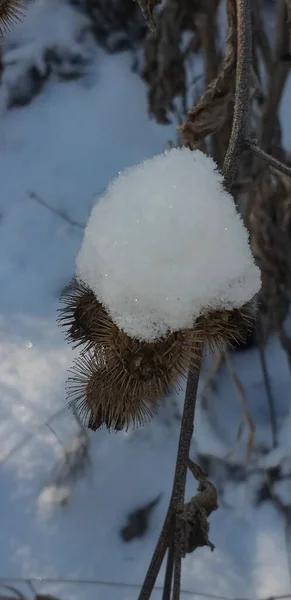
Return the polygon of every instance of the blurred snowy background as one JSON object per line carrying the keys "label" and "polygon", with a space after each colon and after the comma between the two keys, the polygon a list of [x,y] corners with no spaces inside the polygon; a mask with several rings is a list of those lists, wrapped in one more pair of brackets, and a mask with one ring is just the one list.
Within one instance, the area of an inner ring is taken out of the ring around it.
{"label": "blurred snowy background", "polygon": [[[183,390],[164,399],[158,417],[146,427],[124,434],[86,433],[68,410],[65,395],[66,372],[74,357],[55,321],[60,295],[74,273],[75,259],[92,203],[119,171],[161,151],[176,138],[176,121],[162,126],[149,119],[145,84],[140,75],[145,28],[136,5],[129,0],[110,2],[70,2],[66,0],[35,0],[22,22],[3,40],[0,91],[0,278],[1,284],[0,393],[0,596],[35,598],[36,592],[52,594],[64,600],[135,600],[167,507],[178,437]],[[276,407],[277,444],[273,444],[270,415],[257,347],[231,353],[231,365],[245,392],[236,390],[232,374],[224,364],[217,372],[213,385],[207,385],[214,359],[208,356],[203,369],[192,453],[218,487],[220,509],[211,516],[211,541],[217,546],[214,553],[203,547],[185,559],[183,566],[183,598],[215,597],[224,599],[242,597],[254,600],[290,593],[289,564],[291,557],[291,455],[290,370],[285,354],[276,339],[269,343],[266,355]],[[291,151],[290,103],[291,88],[288,80],[281,106],[284,145]],[[191,67],[194,80],[203,76],[203,63],[198,54]],[[195,483],[189,479],[189,492],[195,490]],[[158,588],[153,599],[162,597]]]}

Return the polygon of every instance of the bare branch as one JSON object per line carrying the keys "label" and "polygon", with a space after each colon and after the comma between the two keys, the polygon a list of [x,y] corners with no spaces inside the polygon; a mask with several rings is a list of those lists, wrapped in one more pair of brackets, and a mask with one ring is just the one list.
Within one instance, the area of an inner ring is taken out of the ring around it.
{"label": "bare branch", "polygon": [[281,162],[268,154],[258,146],[257,142],[252,140],[246,140],[244,143],[245,148],[264,161],[273,168],[277,170],[287,176],[291,177],[291,168]]}

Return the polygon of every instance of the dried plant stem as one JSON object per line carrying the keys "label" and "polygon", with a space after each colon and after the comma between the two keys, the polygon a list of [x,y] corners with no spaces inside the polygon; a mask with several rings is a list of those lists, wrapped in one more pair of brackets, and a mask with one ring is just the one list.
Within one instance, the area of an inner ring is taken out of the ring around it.
{"label": "dried plant stem", "polygon": [[238,162],[242,149],[244,140],[247,135],[248,127],[248,111],[249,99],[250,75],[252,60],[252,37],[251,14],[250,0],[236,0],[237,12],[237,45],[236,88],[234,114],[231,135],[222,171],[225,179],[226,188],[230,189],[238,168]]}
{"label": "dried plant stem", "polygon": [[170,503],[162,529],[157,543],[147,572],[145,577],[144,582],[137,600],[147,600],[149,599],[153,589],[160,569],[168,547],[169,545],[169,534],[170,530],[173,525],[173,512],[172,507]]}
{"label": "dried plant stem", "polygon": [[174,527],[173,527],[170,535],[168,552],[164,583],[163,590],[162,600],[171,600],[171,594],[173,577],[174,563],[175,548],[174,543]]}
{"label": "dried plant stem", "polygon": [[259,158],[260,158],[272,167],[287,176],[291,177],[291,168],[281,162],[275,158],[271,156],[261,149],[255,141],[249,140],[245,140],[245,148],[249,150]]}
{"label": "dried plant stem", "polygon": [[277,12],[275,38],[274,50],[269,72],[267,95],[265,104],[263,109],[260,127],[260,144],[264,150],[271,151],[273,137],[276,129],[278,108],[287,78],[289,71],[289,64],[281,60],[283,55],[289,52],[289,46],[287,20],[287,13],[285,0],[277,0],[276,7]]}
{"label": "dried plant stem", "polygon": [[139,595],[138,600],[148,600],[152,592],[161,566],[168,547],[170,538],[169,534],[171,528],[174,524],[175,515],[179,509],[183,510],[186,480],[189,452],[194,426],[194,418],[199,377],[203,351],[202,345],[200,351],[190,366],[186,389],[184,406],[180,433],[175,472],[171,497],[169,506],[162,530],[160,535],[149,567],[141,590]]}
{"label": "dried plant stem", "polygon": [[177,547],[175,554],[174,569],[173,595],[171,600],[179,600],[180,598],[181,586],[181,556]]}

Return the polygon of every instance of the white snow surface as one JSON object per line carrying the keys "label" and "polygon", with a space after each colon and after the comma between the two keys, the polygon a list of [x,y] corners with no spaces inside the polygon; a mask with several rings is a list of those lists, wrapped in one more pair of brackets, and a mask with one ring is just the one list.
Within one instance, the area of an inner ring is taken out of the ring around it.
{"label": "white snow surface", "polygon": [[[51,80],[42,93],[27,107],[6,112],[0,118],[0,168],[1,186],[0,209],[0,332],[0,596],[7,594],[6,584],[20,590],[28,600],[36,598],[28,579],[39,594],[51,594],[62,600],[136,600],[166,511],[171,490],[184,390],[165,399],[156,418],[143,429],[110,435],[106,432],[90,433],[90,470],[69,487],[60,507],[52,488],[56,466],[64,460],[64,451],[56,436],[66,448],[74,447],[80,429],[66,405],[65,382],[74,353],[65,342],[56,324],[59,293],[72,277],[82,235],[82,226],[87,220],[94,195],[101,194],[108,183],[118,172],[163,150],[166,140],[175,136],[173,127],[159,127],[147,118],[145,87],[138,76],[131,72],[130,54],[107,55],[96,47],[91,79],[59,83]],[[217,595],[227,599],[238,598],[261,599],[290,592],[284,520],[269,501],[257,507],[252,503],[255,487],[252,481],[240,482],[230,479],[226,493],[218,486],[220,507],[210,518],[210,539],[216,546],[214,553],[203,547],[183,560],[181,600]],[[279,436],[279,452],[270,452],[270,419],[257,349],[234,357],[233,367],[245,388],[248,409],[256,425],[256,443],[268,450],[265,463],[277,465],[283,462],[286,473],[290,473],[290,373],[287,360],[278,343],[274,342],[267,348],[267,358],[276,405]],[[234,391],[232,381],[225,369],[216,377],[216,389],[204,397],[203,382],[210,365],[206,361],[201,383],[191,455],[200,462],[199,453],[213,456],[224,465],[224,458],[234,446],[243,408]],[[162,498],[153,513],[145,536],[126,544],[118,536],[130,512],[161,494]],[[230,460],[245,465],[246,426],[239,447]],[[290,104],[291,86],[287,88],[284,135],[291,140],[287,109]],[[65,38],[69,21],[63,22],[57,16],[54,30]],[[62,218],[30,197],[30,191],[61,214]],[[196,491],[196,484],[189,477],[187,498]],[[41,39],[32,24],[29,33],[32,39]],[[161,591],[157,586],[152,600],[161,599]],[[55,9],[55,4],[47,0],[46,10]],[[81,226],[75,226],[66,219],[66,215]],[[164,582],[162,572],[156,586]],[[45,35],[46,20],[44,16],[42,27]]]}
{"label": "white snow surface", "polygon": [[199,316],[211,310],[238,308],[251,299],[260,288],[260,272],[253,259],[250,249],[247,231],[235,207],[232,196],[226,192],[223,186],[223,178],[212,159],[198,150],[192,152],[186,148],[173,148],[121,173],[109,186],[106,192],[93,208],[85,231],[84,238],[77,260],[77,276],[92,289],[96,296],[105,306],[118,326],[132,337],[150,340],[161,337],[169,331],[190,327]]}

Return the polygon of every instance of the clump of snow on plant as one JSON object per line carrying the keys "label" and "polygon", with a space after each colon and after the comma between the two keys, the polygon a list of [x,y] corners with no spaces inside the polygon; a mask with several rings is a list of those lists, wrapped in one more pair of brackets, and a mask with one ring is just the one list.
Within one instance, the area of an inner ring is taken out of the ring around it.
{"label": "clump of snow on plant", "polygon": [[214,161],[199,151],[192,152],[185,148],[176,148],[152,158],[119,174],[93,209],[86,228],[83,242],[77,260],[77,277],[87,284],[106,307],[116,323],[131,336],[143,339],[151,340],[163,335],[168,331],[191,326],[198,316],[213,309],[229,309],[242,306],[253,297],[260,287],[260,273],[255,264],[250,250],[247,231],[234,205],[233,198],[224,189],[222,175],[218,172]]}

